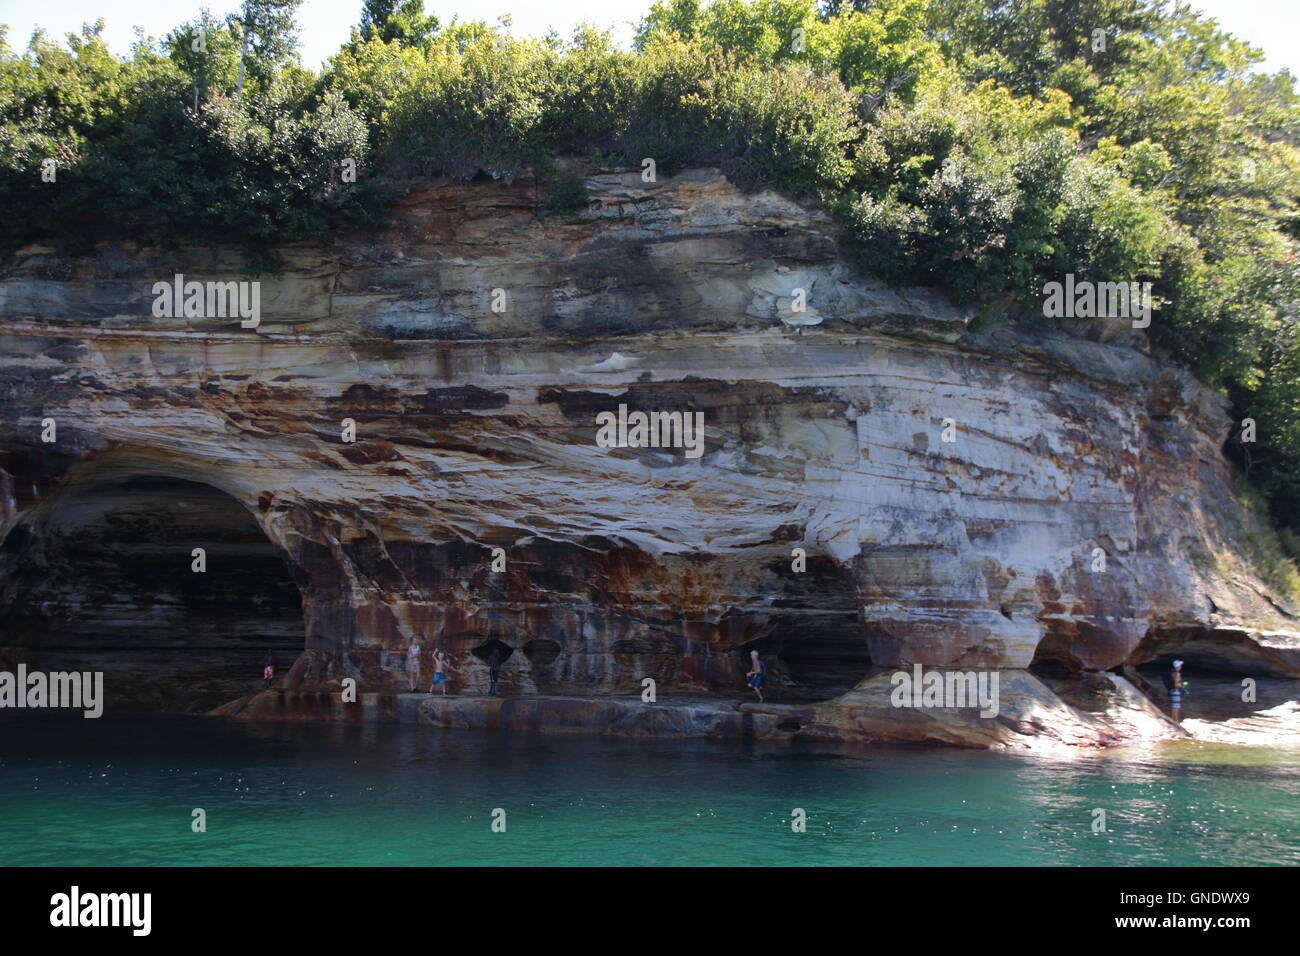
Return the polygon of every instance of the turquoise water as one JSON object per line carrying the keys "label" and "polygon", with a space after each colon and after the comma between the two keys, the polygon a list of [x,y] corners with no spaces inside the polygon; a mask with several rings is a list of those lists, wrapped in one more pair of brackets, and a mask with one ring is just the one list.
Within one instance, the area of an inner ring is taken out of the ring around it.
{"label": "turquoise water", "polygon": [[[585,737],[507,738],[493,732],[441,731],[411,726],[249,725],[203,718],[72,719],[41,716],[0,721],[0,865],[474,865],[672,864],[709,865],[1300,865],[1300,751],[1247,749],[1187,743],[1060,759],[950,750],[899,750],[828,754],[710,743]],[[198,806],[207,812],[207,832],[191,833],[191,811]],[[791,813],[796,806],[807,811],[807,832],[791,832]],[[1108,833],[1093,834],[1094,808],[1106,809]],[[506,810],[506,832],[491,832],[492,809]]]}

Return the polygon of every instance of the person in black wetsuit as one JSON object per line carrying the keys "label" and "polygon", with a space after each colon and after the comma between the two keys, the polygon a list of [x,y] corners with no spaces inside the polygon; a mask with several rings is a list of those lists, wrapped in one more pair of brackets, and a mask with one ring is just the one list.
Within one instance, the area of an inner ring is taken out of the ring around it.
{"label": "person in black wetsuit", "polygon": [[501,656],[499,647],[494,646],[489,655],[488,660],[490,684],[489,689],[489,696],[497,696],[497,684],[499,677],[501,662]]}

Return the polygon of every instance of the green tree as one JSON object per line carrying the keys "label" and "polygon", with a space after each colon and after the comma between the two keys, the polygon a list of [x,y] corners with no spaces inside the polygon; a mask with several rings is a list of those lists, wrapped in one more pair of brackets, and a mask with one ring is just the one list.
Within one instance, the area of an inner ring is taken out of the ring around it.
{"label": "green tree", "polygon": [[269,84],[279,68],[295,57],[298,44],[294,15],[303,0],[244,0],[241,13],[231,18],[231,22],[238,25],[241,37],[239,67],[235,96],[236,100],[243,96],[246,75],[254,78],[264,86]]}
{"label": "green tree", "polygon": [[368,0],[364,0],[360,26],[361,38],[366,41],[378,38],[385,42],[396,42],[405,46],[424,46],[437,34],[440,24],[435,15],[425,13],[423,0]]}
{"label": "green tree", "polygon": [[193,103],[195,109],[215,95],[228,95],[237,89],[241,44],[240,37],[230,23],[218,20],[205,9],[198,18],[177,28],[167,35],[164,45],[170,59],[190,80],[195,92]]}
{"label": "green tree", "polygon": [[[94,24],[56,44],[38,32],[21,54],[0,42],[0,237],[8,248],[39,236],[70,244],[118,234],[160,243],[237,233],[262,252],[287,239],[321,236],[342,222],[375,221],[387,197],[420,175],[513,177],[530,168],[544,178],[583,155],[609,167],[654,158],[664,176],[688,164],[717,165],[741,188],[770,188],[822,203],[838,217],[847,249],[865,270],[898,282],[934,285],[1004,321],[1043,323],[1041,288],[1067,272],[1107,281],[1151,281],[1157,306],[1147,337],[1158,358],[1184,364],[1231,396],[1237,416],[1256,419],[1259,444],[1228,444],[1282,521],[1299,523],[1300,304],[1300,98],[1291,75],[1255,73],[1261,54],[1184,5],[1146,0],[826,0],[657,0],[638,27],[634,51],[620,50],[601,32],[582,28],[569,38],[515,39],[481,20],[438,25],[418,0],[368,0],[356,31],[319,77],[295,63],[294,0],[247,0],[241,13],[219,24],[206,11],[156,45],[141,41],[126,59],[111,55]],[[560,181],[556,206],[577,209],[578,190]],[[347,160],[366,171],[354,184],[339,175]]]}

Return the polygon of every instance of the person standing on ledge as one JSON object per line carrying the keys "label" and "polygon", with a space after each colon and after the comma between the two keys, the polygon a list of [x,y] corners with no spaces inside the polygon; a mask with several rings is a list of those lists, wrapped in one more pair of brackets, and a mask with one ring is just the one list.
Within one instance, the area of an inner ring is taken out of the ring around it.
{"label": "person standing on ledge", "polygon": [[1181,724],[1181,704],[1183,695],[1188,687],[1188,683],[1182,679],[1181,669],[1185,663],[1180,660],[1174,660],[1172,664],[1172,670],[1165,678],[1164,682],[1170,696],[1171,716],[1174,723]]}
{"label": "person standing on ledge", "polygon": [[434,687],[438,686],[442,686],[442,694],[446,696],[446,679],[444,671],[449,665],[449,662],[439,647],[435,647],[432,658],[433,672],[430,689],[430,695],[434,692]]}
{"label": "person standing on ledge", "polygon": [[488,660],[490,685],[489,688],[489,696],[497,696],[497,684],[499,677],[501,662],[501,656],[499,646],[494,645],[490,653]]}
{"label": "person standing on ledge", "polygon": [[263,683],[264,689],[269,689],[272,683],[274,676],[274,663],[272,650],[267,649],[264,656],[263,667]]}
{"label": "person standing on ledge", "polygon": [[418,685],[420,673],[420,661],[421,647],[419,643],[419,636],[417,635],[412,641],[408,653],[408,673],[410,688],[410,692],[415,692]]}
{"label": "person standing on ledge", "polygon": [[762,686],[765,674],[765,666],[760,658],[757,650],[751,650],[751,669],[746,675],[748,684],[755,692],[759,702],[763,702]]}

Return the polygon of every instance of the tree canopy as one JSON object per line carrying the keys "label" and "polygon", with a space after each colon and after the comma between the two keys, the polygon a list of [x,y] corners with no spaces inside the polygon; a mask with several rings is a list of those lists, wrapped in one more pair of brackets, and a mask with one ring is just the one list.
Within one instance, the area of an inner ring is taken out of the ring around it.
{"label": "tree canopy", "polygon": [[1152,283],[1156,309],[1148,334],[1159,356],[1185,365],[1232,397],[1237,418],[1256,420],[1256,443],[1223,436],[1285,525],[1300,525],[1300,341],[1296,316],[1300,293],[1300,111],[1293,76],[1255,72],[1262,54],[1182,4],[1145,0],[659,0],[641,21],[631,51],[586,27],[569,37],[515,38],[482,21],[440,23],[416,0],[366,0],[351,38],[319,73],[298,64],[292,15],[300,0],[246,0],[240,13],[219,21],[206,13],[158,40],[142,39],[125,58],[110,54],[95,24],[57,44],[39,32],[20,53],[0,34],[0,200],[7,211],[0,238],[8,251],[36,238],[76,244],[112,235],[157,243],[242,240],[254,256],[287,239],[323,237],[340,224],[379,221],[394,196],[419,176],[512,177],[571,155],[636,168],[650,156],[664,175],[689,164],[716,164],[742,189],[772,188],[833,211],[846,250],[868,274],[941,287],[991,321],[1042,322],[1042,286],[1071,272],[1081,279]]}

